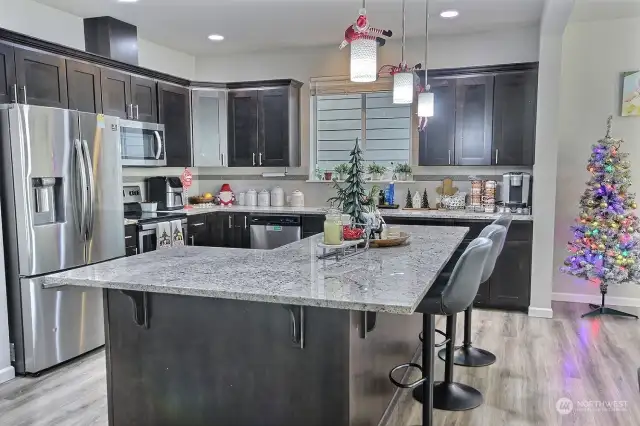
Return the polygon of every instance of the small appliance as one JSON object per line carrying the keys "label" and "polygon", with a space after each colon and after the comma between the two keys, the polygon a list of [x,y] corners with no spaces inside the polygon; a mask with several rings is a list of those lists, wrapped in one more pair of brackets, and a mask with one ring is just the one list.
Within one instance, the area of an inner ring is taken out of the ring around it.
{"label": "small appliance", "polygon": [[164,124],[137,122],[139,121],[120,120],[120,148],[122,163],[123,166],[145,166],[154,167],[167,165],[164,140],[165,134],[165,129]]}
{"label": "small appliance", "polygon": [[147,201],[152,202],[158,202],[157,209],[161,211],[172,210],[176,210],[184,208],[183,189],[182,183],[178,177],[151,177],[146,180],[147,197]]}
{"label": "small appliance", "polygon": [[503,174],[502,198],[503,205],[514,211],[520,208],[530,207],[532,194],[531,177],[530,173],[520,172],[511,172]]}
{"label": "small appliance", "polygon": [[185,213],[173,212],[147,212],[143,211],[141,206],[142,200],[140,187],[136,185],[123,186],[124,210],[124,218],[137,221],[137,229],[138,249],[140,254],[145,252],[157,250],[157,224],[163,222],[170,222],[177,219],[181,220],[184,241],[188,241],[187,230],[187,216]]}

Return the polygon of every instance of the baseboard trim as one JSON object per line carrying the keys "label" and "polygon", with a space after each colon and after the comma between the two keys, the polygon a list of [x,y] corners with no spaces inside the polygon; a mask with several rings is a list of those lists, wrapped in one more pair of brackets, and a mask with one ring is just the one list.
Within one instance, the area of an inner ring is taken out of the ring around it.
{"label": "baseboard trim", "polygon": [[549,308],[543,308],[529,307],[528,311],[528,315],[532,317],[544,318],[548,318],[549,319],[553,318],[553,310]]}
{"label": "baseboard trim", "polygon": [[[590,303],[599,305],[601,302],[601,294],[586,294],[564,293],[552,293],[552,300],[556,301],[582,303],[588,304]],[[625,307],[640,307],[640,299],[636,298],[619,297],[606,295],[606,305]]]}
{"label": "baseboard trim", "polygon": [[12,379],[15,377],[15,371],[13,366],[9,366],[0,370],[0,383],[3,383]]}

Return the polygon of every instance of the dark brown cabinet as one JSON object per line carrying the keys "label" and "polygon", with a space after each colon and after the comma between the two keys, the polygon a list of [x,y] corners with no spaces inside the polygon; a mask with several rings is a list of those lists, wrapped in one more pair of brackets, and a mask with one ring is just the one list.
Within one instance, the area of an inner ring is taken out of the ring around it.
{"label": "dark brown cabinet", "polygon": [[215,246],[221,247],[238,248],[250,248],[250,213],[226,213],[218,212],[215,216],[211,225],[212,231],[216,242]]}
{"label": "dark brown cabinet", "polygon": [[536,112],[537,80],[537,70],[500,74],[495,76],[494,91],[493,122],[493,138],[492,165],[522,165],[529,166],[533,165],[534,159]]}
{"label": "dark brown cabinet", "polygon": [[491,159],[493,99],[493,76],[485,76],[481,77],[470,77],[458,79],[456,83],[455,158],[455,165],[491,165]]}
{"label": "dark brown cabinet", "polygon": [[213,238],[213,234],[210,229],[209,224],[210,222],[208,216],[211,215],[215,215],[215,213],[211,214],[202,214],[190,216],[188,217],[187,230],[187,244],[194,246],[214,246]]}
{"label": "dark brown cabinet", "polygon": [[124,119],[128,119],[132,118],[132,98],[131,91],[130,76],[126,74],[117,71],[105,69],[101,69],[101,82],[103,113],[106,115],[115,116]]}
{"label": "dark brown cabinet", "polygon": [[137,240],[137,225],[132,224],[130,225],[125,225],[125,256],[130,256],[139,254],[138,253]]}
{"label": "dark brown cabinet", "polygon": [[8,45],[0,44],[0,103],[11,103],[17,101],[17,84],[15,70],[14,48]]}
{"label": "dark brown cabinet", "polygon": [[455,116],[456,111],[455,88],[455,79],[434,79],[429,81],[431,88],[431,92],[434,93],[434,116],[428,118],[427,128],[419,133],[419,165],[450,165],[454,164]]}
{"label": "dark brown cabinet", "polygon": [[91,113],[102,113],[102,102],[100,78],[100,69],[94,65],[70,60],[66,60],[66,64],[68,97],[69,105],[69,109],[74,110]]}
{"label": "dark brown cabinet", "polygon": [[18,101],[27,104],[60,108],[68,108],[66,65],[65,59],[59,56],[23,49],[15,48],[15,61],[18,92]]}
{"label": "dark brown cabinet", "polygon": [[258,156],[258,166],[272,167],[289,166],[289,103],[288,99],[289,93],[289,88],[278,88],[276,89],[258,91],[259,119]]}
{"label": "dark brown cabinet", "polygon": [[281,167],[296,166],[300,165],[299,134],[299,93],[300,83],[290,80],[288,81],[278,81],[273,85],[269,82],[263,82],[269,86],[254,89],[243,84],[239,84],[240,88],[236,88],[232,85],[228,97],[228,147],[229,167]]}
{"label": "dark brown cabinet", "polygon": [[132,76],[131,79],[131,88],[133,115],[134,119],[142,122],[157,123],[158,121],[158,111],[157,107],[158,103],[157,96],[157,83],[153,80]]}
{"label": "dark brown cabinet", "polygon": [[189,89],[164,83],[158,83],[158,102],[159,122],[165,125],[165,148],[167,160],[167,166],[178,167],[188,167],[192,165],[191,144],[191,133],[190,102]]}
{"label": "dark brown cabinet", "polygon": [[229,166],[234,167],[248,167],[258,165],[258,90],[242,90],[244,91],[229,92],[228,97],[228,148]]}

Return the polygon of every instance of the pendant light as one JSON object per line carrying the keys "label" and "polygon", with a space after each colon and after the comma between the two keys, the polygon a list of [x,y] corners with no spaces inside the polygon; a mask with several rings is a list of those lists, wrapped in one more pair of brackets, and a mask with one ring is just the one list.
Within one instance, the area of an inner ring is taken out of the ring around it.
{"label": "pendant light", "polygon": [[414,76],[413,71],[408,69],[404,56],[405,52],[406,27],[406,0],[402,0],[402,44],[401,63],[398,71],[393,74],[393,104],[410,104],[413,102],[414,82]]}
{"label": "pendant light", "polygon": [[424,70],[425,76],[424,89],[418,96],[418,117],[430,117],[434,116],[435,101],[433,93],[429,91],[430,87],[427,81],[428,65],[427,67],[428,53],[428,29],[429,7],[429,0],[426,0],[425,36],[425,51]]}
{"label": "pendant light", "polygon": [[[353,82],[372,82],[377,80],[377,41],[366,38],[359,38],[350,42],[350,80]],[[362,0],[362,8],[364,11],[366,4],[366,0]]]}

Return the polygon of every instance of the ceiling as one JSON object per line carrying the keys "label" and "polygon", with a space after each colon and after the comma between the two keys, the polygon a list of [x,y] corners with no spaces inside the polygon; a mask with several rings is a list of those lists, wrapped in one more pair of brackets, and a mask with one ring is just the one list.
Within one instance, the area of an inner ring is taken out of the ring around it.
{"label": "ceiling", "polygon": [[[115,0],[35,0],[42,3],[84,18],[108,15],[137,26],[139,37],[193,55],[210,55],[324,45],[338,45],[341,41],[346,27],[355,20],[361,1],[357,0],[140,0],[136,3],[120,3]],[[538,24],[545,0],[430,0],[430,34],[458,34],[491,30],[497,27]],[[401,38],[401,0],[367,0],[367,10],[371,25],[380,28],[393,30],[395,39]],[[407,0],[407,37],[424,36],[425,0]],[[458,18],[446,20],[439,17],[440,11],[453,7],[461,12]],[[207,40],[207,36],[214,33],[224,35],[225,41],[216,43]]]}

